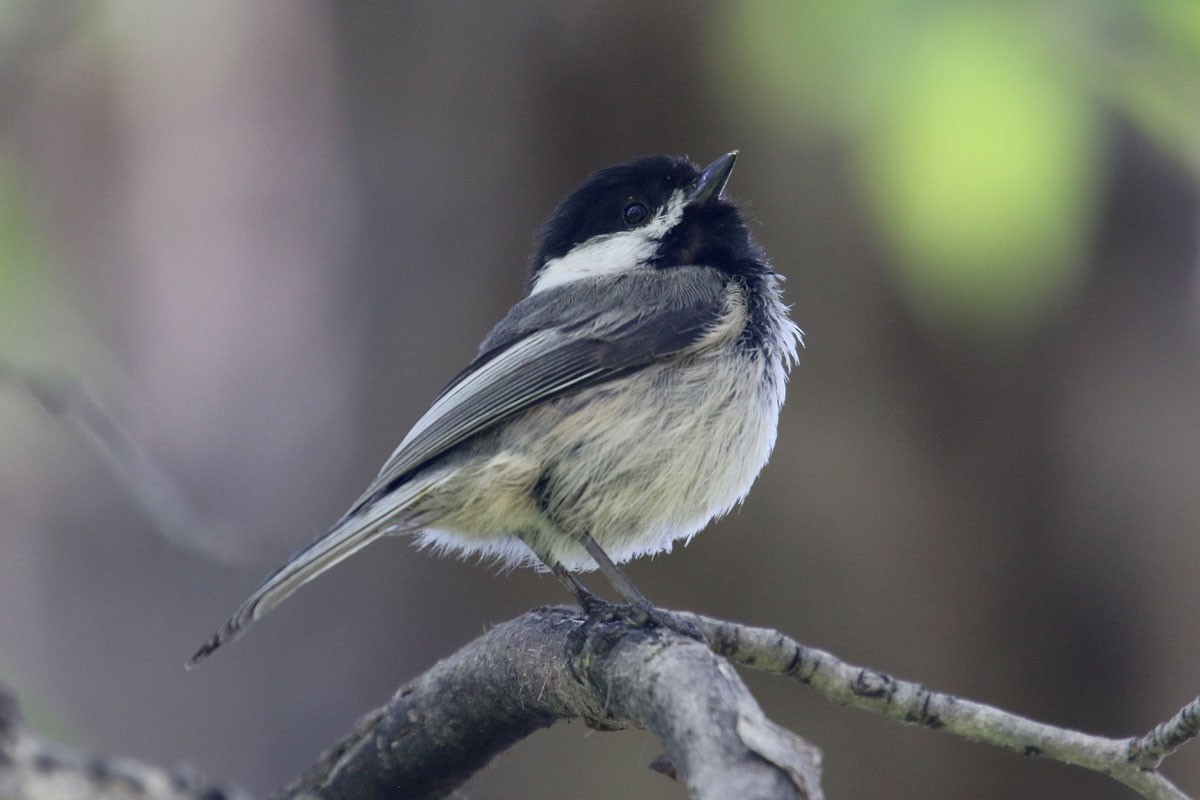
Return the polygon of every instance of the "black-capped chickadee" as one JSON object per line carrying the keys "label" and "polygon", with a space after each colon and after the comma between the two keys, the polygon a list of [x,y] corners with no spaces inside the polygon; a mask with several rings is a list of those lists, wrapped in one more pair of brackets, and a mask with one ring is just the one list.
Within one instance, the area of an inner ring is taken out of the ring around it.
{"label": "black-capped chickadee", "polygon": [[648,611],[652,606],[615,564],[670,549],[675,540],[688,538],[743,499],[772,450],[787,377],[801,335],[781,299],[780,282],[734,204],[721,196],[736,160],[735,150],[701,170],[685,157],[651,156],[596,172],[561,204],[541,230],[527,293],[483,341],[478,356],[442,392],[388,460],[372,484],[333,528],[278,569],[192,658],[189,666],[216,650],[313,578],[385,534],[411,533],[438,552],[477,554],[510,565],[545,565],[584,599],[589,596],[571,573],[600,569],[627,603]]}

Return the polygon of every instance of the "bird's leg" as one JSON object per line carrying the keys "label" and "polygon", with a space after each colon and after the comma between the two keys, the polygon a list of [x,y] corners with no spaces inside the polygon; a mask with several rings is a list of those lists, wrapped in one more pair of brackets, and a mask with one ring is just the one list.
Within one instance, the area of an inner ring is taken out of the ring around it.
{"label": "bird's leg", "polygon": [[617,566],[593,538],[585,532],[580,535],[580,541],[620,596],[630,605],[643,610],[648,610],[654,607],[628,577]]}
{"label": "bird's leg", "polygon": [[[591,536],[585,532],[579,535],[579,540],[620,595],[634,613],[628,618],[636,624],[663,627],[702,642],[706,641],[703,635],[695,625],[653,605],[640,591]],[[591,614],[591,609],[585,604],[583,608]],[[599,599],[592,595],[593,600]]]}
{"label": "bird's leg", "polygon": [[573,575],[564,568],[558,561],[548,557],[540,557],[543,562],[560,582],[576,597],[581,607],[585,612],[590,613],[594,609],[604,604],[603,600],[589,590]]}

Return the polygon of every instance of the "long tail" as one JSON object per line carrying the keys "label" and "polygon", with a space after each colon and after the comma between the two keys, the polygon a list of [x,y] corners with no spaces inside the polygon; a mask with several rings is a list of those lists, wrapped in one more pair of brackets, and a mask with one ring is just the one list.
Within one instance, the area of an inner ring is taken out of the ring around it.
{"label": "long tail", "polygon": [[228,621],[201,646],[185,665],[190,669],[223,645],[236,639],[251,623],[265,615],[308,582],[385,534],[412,531],[422,527],[414,521],[388,519],[389,512],[395,510],[394,498],[386,498],[383,502],[355,509],[316,541],[293,556],[286,564],[270,575]]}

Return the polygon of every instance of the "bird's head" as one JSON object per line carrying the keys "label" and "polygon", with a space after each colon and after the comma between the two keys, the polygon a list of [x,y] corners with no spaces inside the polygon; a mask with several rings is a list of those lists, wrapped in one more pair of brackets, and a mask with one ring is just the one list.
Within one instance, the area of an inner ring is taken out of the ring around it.
{"label": "bird's head", "polygon": [[567,197],[541,229],[538,248],[531,265],[529,284],[531,293],[585,278],[641,269],[693,265],[709,266],[735,273],[763,259],[735,205],[722,196],[737,156],[737,150],[720,157],[703,170],[685,157],[651,156],[600,170]]}

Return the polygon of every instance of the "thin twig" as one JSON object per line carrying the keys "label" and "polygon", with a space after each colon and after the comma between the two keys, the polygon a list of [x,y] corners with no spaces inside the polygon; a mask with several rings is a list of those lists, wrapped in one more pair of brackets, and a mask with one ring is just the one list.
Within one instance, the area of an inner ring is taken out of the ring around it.
{"label": "thin twig", "polygon": [[50,415],[66,424],[82,436],[118,478],[156,531],[175,546],[208,559],[233,566],[244,564],[246,558],[232,548],[219,546],[211,539],[202,535],[204,530],[184,493],[168,475],[136,442],[104,407],[84,382],[71,377],[38,375],[11,365],[0,363],[0,380],[22,388]]}
{"label": "thin twig", "polygon": [[1034,721],[991,706],[933,691],[921,685],[896,679],[876,670],[849,664],[824,651],[807,647],[774,630],[752,627],[691,614],[678,614],[696,624],[708,638],[715,652],[741,665],[794,678],[817,689],[833,702],[879,713],[902,722],[945,731],[969,740],[1001,747],[1026,756],[1045,757],[1110,776],[1150,800],[1189,800],[1187,796],[1153,768],[1185,741],[1196,735],[1198,700],[1183,709],[1176,717],[1140,739],[1114,739],[1081,733]]}
{"label": "thin twig", "polygon": [[1129,759],[1143,769],[1155,769],[1168,756],[1175,752],[1178,748],[1200,734],[1200,697],[1185,706],[1171,719],[1161,724],[1145,735],[1130,744]]}

